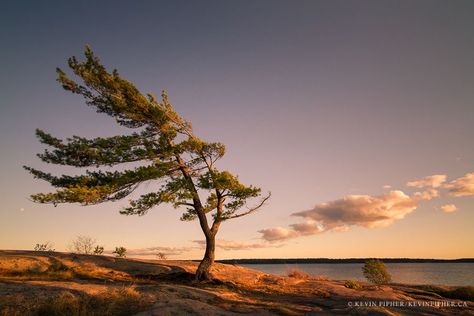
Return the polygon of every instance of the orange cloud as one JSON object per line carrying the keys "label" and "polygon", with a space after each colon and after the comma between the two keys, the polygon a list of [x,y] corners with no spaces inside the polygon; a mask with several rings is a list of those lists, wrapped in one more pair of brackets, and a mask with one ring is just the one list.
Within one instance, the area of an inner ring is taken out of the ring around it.
{"label": "orange cloud", "polygon": [[258,231],[258,232],[262,234],[262,239],[263,239],[270,242],[281,241],[298,237],[300,236],[296,231],[289,229],[281,227],[277,227],[273,228],[265,229]]}
{"label": "orange cloud", "polygon": [[444,186],[445,188],[449,189],[449,194],[456,197],[469,196],[473,196],[474,194],[474,172],[470,173],[468,173],[464,176],[454,180],[450,182]]}
{"label": "orange cloud", "polygon": [[395,219],[400,219],[417,208],[417,201],[403,192],[396,190],[379,196],[359,195],[351,195],[341,199],[317,205],[313,209],[292,214],[294,216],[298,216],[316,221],[322,224],[325,230],[347,225],[354,225],[372,228],[373,227],[384,227],[390,225]]}
{"label": "orange cloud", "polygon": [[[288,228],[281,227],[269,228],[260,230],[261,238],[269,242],[276,242],[308,235],[313,235],[328,231],[346,231],[352,226],[357,226],[369,228],[389,226],[395,221],[403,218],[416,209],[421,201],[428,201],[440,197],[440,189],[448,189],[449,195],[457,197],[474,195],[474,171],[446,184],[447,175],[433,175],[407,182],[406,186],[423,189],[412,194],[408,195],[399,190],[393,190],[378,196],[362,195],[351,195],[335,200],[317,205],[312,209],[295,213],[291,216],[304,217],[305,223],[290,224]],[[453,204],[446,204],[440,208],[445,212],[454,212],[458,208]],[[390,185],[385,185],[383,189],[390,189]]]}
{"label": "orange cloud", "polygon": [[358,195],[352,195],[336,200],[316,205],[313,209],[295,213],[291,215],[306,218],[306,222],[297,224],[293,224],[288,228],[279,227],[260,230],[263,239],[272,242],[285,240],[308,235],[312,235],[331,230],[343,231],[347,230],[349,226],[360,226],[369,228],[390,226],[396,219],[401,219],[416,209],[418,205],[418,199],[407,195],[401,191],[391,191],[380,196]]}
{"label": "orange cloud", "polygon": [[421,192],[416,192],[412,195],[416,198],[417,198],[421,200],[431,200],[435,198],[439,197],[439,191],[435,189],[431,188]]}
{"label": "orange cloud", "polygon": [[446,180],[447,176],[445,175],[431,175],[433,176],[428,176],[421,179],[410,181],[405,184],[409,187],[414,187],[418,188],[429,187],[436,188],[441,186]]}
{"label": "orange cloud", "polygon": [[442,206],[441,205],[441,210],[446,213],[449,213],[457,211],[457,209],[456,205],[452,204],[446,204]]}

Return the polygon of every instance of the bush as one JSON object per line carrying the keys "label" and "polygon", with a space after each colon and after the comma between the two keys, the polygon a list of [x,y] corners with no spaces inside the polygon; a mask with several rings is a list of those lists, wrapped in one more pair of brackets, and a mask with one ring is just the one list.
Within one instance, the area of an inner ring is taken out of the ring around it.
{"label": "bush", "polygon": [[69,246],[70,250],[74,253],[83,254],[92,254],[96,243],[96,240],[88,236],[77,236],[75,240],[73,240],[71,244]]}
{"label": "bush", "polygon": [[310,275],[303,271],[296,269],[289,269],[287,273],[288,277],[294,278],[297,279],[309,279],[310,277]]}
{"label": "bush", "polygon": [[37,243],[34,248],[35,251],[47,251],[52,252],[56,250],[54,249],[53,248],[53,244],[48,241],[47,243],[41,244]]}
{"label": "bush", "polygon": [[360,282],[353,280],[347,280],[344,285],[346,288],[355,289],[355,290],[360,289],[362,288],[362,284],[361,286]]}
{"label": "bush", "polygon": [[103,254],[104,250],[104,247],[103,246],[99,246],[97,245],[94,250],[93,252],[95,255],[99,255]]}
{"label": "bush", "polygon": [[116,254],[116,257],[122,258],[126,257],[126,253],[127,249],[126,248],[121,246],[122,247],[115,247],[115,251],[114,249],[113,254]]}
{"label": "bush", "polygon": [[374,259],[366,261],[364,266],[362,269],[364,275],[368,281],[378,285],[386,284],[391,282],[391,276],[387,270],[384,263],[380,260]]}
{"label": "bush", "polygon": [[155,255],[159,258],[157,259],[163,260],[167,260],[167,258],[166,254],[162,252],[159,252]]}

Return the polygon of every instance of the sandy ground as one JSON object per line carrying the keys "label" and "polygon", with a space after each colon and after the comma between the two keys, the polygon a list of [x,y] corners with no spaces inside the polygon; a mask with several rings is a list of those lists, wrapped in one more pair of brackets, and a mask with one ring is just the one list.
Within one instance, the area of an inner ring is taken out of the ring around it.
{"label": "sandy ground", "polygon": [[[474,303],[440,297],[437,293],[422,290],[418,287],[404,285],[374,286],[363,282],[360,289],[347,288],[344,281],[336,281],[318,277],[304,278],[285,277],[267,274],[239,266],[223,264],[215,264],[212,273],[216,280],[210,283],[202,284],[194,283],[193,275],[198,263],[187,261],[120,259],[104,256],[95,256],[25,251],[0,251],[0,315],[16,314],[21,315],[29,313],[35,304],[45,304],[47,298],[58,296],[65,293],[79,297],[94,297],[115,289],[119,290],[125,288],[133,292],[134,298],[126,304],[139,304],[137,315],[315,315],[351,314],[356,315],[474,315]],[[382,302],[401,302],[408,304],[434,304],[433,302],[453,302],[459,306],[446,307],[432,306],[390,307],[378,306]],[[118,312],[116,308],[111,314],[127,315],[128,311]]]}

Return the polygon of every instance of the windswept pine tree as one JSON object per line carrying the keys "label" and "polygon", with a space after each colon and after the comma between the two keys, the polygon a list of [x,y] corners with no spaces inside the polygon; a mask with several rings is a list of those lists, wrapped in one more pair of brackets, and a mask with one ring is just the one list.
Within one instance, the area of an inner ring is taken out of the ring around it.
{"label": "windswept pine tree", "polygon": [[[225,146],[220,143],[206,142],[194,135],[191,124],[175,112],[164,91],[159,102],[150,94],[144,95],[130,82],[122,78],[117,71],[108,72],[90,48],[86,47],[84,62],[72,57],[67,62],[77,80],[72,80],[62,69],[57,69],[58,81],[65,90],[81,95],[89,106],[114,118],[118,124],[134,131],[130,134],[104,138],[100,137],[91,139],[76,136],[62,140],[38,129],[36,134],[40,142],[50,147],[38,155],[41,160],[48,163],[78,167],[95,167],[83,174],[74,176],[65,175],[57,176],[25,166],[34,177],[48,181],[56,190],[50,193],[39,193],[31,196],[34,202],[56,204],[65,203],[79,203],[83,205],[90,205],[119,200],[128,196],[144,182],[154,180],[162,185],[158,191],[145,193],[119,212],[126,215],[144,215],[155,206],[166,203],[184,211],[181,220],[186,221],[198,220],[206,241],[205,255],[196,272],[196,279],[202,281],[210,279],[210,271],[215,255],[215,238],[222,222],[250,214],[260,208],[269,198],[270,193],[262,198],[260,187],[242,185],[237,177],[228,171],[219,171],[214,164],[225,155]],[[123,166],[120,171],[102,171],[100,167]],[[254,207],[247,207],[247,200],[259,197]],[[132,162],[139,167],[126,169],[127,164]]]}

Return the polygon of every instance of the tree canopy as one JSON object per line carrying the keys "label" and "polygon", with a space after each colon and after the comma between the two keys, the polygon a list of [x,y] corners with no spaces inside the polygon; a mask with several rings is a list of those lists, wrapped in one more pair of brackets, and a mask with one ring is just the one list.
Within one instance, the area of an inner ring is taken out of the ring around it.
{"label": "tree canopy", "polygon": [[[43,161],[47,163],[84,168],[92,168],[79,175],[65,175],[57,176],[29,167],[23,167],[35,177],[46,181],[56,188],[54,192],[33,194],[31,197],[34,202],[56,204],[65,203],[79,203],[83,205],[89,205],[118,200],[127,197],[144,182],[156,180],[161,184],[159,190],[141,195],[138,199],[130,200],[129,205],[119,212],[126,215],[144,215],[155,206],[165,203],[184,210],[181,219],[186,221],[198,219],[205,235],[214,238],[221,222],[249,214],[261,207],[269,198],[270,194],[263,197],[253,207],[245,207],[248,200],[260,196],[262,190],[256,186],[242,184],[237,176],[226,170],[217,170],[215,163],[225,155],[225,146],[218,142],[206,142],[195,135],[190,122],[182,118],[174,109],[163,90],[160,102],[151,94],[143,94],[130,82],[122,78],[117,70],[108,71],[89,47],[85,47],[85,61],[79,61],[73,56],[68,61],[68,65],[75,76],[72,80],[62,69],[57,69],[58,81],[65,90],[82,96],[87,104],[100,113],[104,113],[114,118],[117,123],[132,130],[131,134],[88,139],[83,137],[73,136],[64,140],[55,137],[40,129],[35,130],[39,141],[49,147],[37,156]],[[104,171],[100,168],[120,166],[121,171]],[[207,214],[212,216],[212,225],[208,224]],[[132,162],[136,164],[134,168],[128,167]]]}

